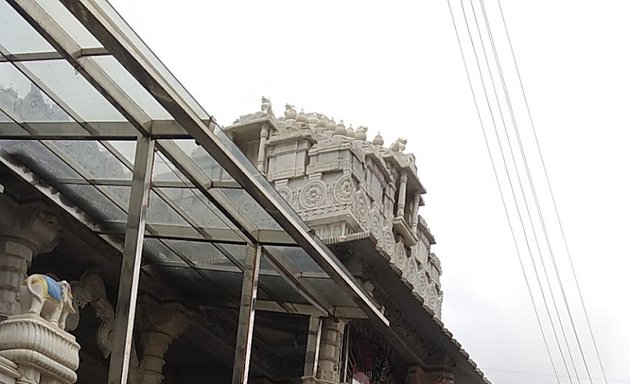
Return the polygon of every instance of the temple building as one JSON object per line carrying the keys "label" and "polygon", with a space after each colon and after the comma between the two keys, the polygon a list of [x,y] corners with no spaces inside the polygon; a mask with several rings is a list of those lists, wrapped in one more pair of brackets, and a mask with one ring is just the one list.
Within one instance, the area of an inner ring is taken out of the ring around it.
{"label": "temple building", "polygon": [[288,103],[280,113],[263,96],[260,110],[240,117],[232,125],[221,127],[188,93],[105,0],[0,0],[0,384],[172,384],[176,383],[291,384],[475,384],[490,383],[441,320],[442,300],[440,259],[430,249],[436,241],[419,211],[426,191],[418,176],[415,156],[405,151],[405,139],[386,145],[380,135],[369,136],[366,127],[353,127],[319,113],[299,111]]}

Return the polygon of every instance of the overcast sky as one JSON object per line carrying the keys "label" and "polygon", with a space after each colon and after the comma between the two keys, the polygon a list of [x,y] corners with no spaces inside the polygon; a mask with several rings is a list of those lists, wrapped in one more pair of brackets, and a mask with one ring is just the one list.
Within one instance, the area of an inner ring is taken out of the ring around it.
{"label": "overcast sky", "polygon": [[[427,189],[426,204],[421,210],[438,242],[434,249],[443,262],[444,321],[494,383],[555,383],[515,251],[466,78],[446,0],[369,2],[365,1],[132,1],[114,0],[113,4],[207,111],[225,126],[242,114],[258,111],[261,95],[269,96],[278,115],[286,102],[339,119],[348,124],[369,126],[368,138],[380,131],[388,144],[398,137],[409,138],[407,149],[416,155],[421,177]],[[573,258],[609,382],[630,382],[630,345],[629,263],[630,201],[629,162],[630,55],[628,49],[630,1],[504,0],[503,5]],[[563,274],[577,327],[593,378],[602,378],[568,274]],[[486,0],[487,11],[496,15],[497,1]],[[526,128],[522,105],[517,103],[519,124]],[[496,22],[493,26],[499,44],[504,30]],[[560,244],[558,231],[550,230],[551,243]],[[576,364],[580,365],[578,348],[572,344]],[[554,360],[560,373],[564,374],[557,352]],[[519,89],[508,74],[516,100]],[[545,323],[548,340],[554,342],[549,325]],[[512,64],[505,55],[502,64],[508,68]],[[565,321],[566,332],[571,333],[570,323]],[[533,147],[527,147],[528,155],[534,156]]]}

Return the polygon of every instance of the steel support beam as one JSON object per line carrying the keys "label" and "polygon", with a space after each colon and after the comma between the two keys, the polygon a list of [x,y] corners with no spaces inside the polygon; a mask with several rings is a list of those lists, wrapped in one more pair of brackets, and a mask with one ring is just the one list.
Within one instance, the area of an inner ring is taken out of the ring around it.
{"label": "steel support beam", "polygon": [[322,328],[322,323],[321,318],[312,315],[309,320],[309,324],[305,356],[304,373],[304,377],[316,377],[318,362]]}
{"label": "steel support beam", "polygon": [[134,165],[134,172],[129,203],[128,215],[122,262],[113,331],[112,350],[109,367],[108,384],[126,384],[129,371],[129,362],[133,337],[133,330],[141,265],[141,260],[145,228],[146,211],[147,209],[155,146],[154,140],[147,138],[139,138],[137,144]]}
{"label": "steel support beam", "polygon": [[[307,228],[240,152],[218,128],[213,132],[207,123],[207,115],[143,44],[142,42],[107,3],[100,3],[90,0],[61,0],[63,4],[144,87],[199,144],[204,147],[283,228],[357,303],[367,313],[385,324],[389,323],[366,293],[338,262],[333,254],[320,242],[315,240]],[[151,120],[135,101],[90,57],[76,58],[74,54],[82,49],[35,0],[9,0],[10,4],[102,94],[117,109],[134,125],[142,135],[151,136]]]}
{"label": "steel support beam", "polygon": [[[229,139],[218,137],[225,134],[215,125],[213,130],[202,122],[206,115],[165,68],[158,69],[161,65],[156,57],[143,45],[141,41],[108,4],[103,4],[90,0],[60,0],[70,11],[136,79],[140,79],[143,86],[191,135],[224,168],[278,223],[348,294],[356,300],[357,304],[374,318],[385,324],[389,322],[368,295],[345,269],[338,262],[335,257],[322,243],[315,240],[309,230],[282,200],[256,169],[240,152]],[[123,24],[114,26],[115,22]]]}
{"label": "steel support beam", "polygon": [[244,268],[242,284],[237,336],[234,360],[232,380],[232,384],[247,384],[248,380],[249,368],[253,335],[256,303],[260,263],[262,256],[262,247],[258,244],[253,246],[248,246]]}

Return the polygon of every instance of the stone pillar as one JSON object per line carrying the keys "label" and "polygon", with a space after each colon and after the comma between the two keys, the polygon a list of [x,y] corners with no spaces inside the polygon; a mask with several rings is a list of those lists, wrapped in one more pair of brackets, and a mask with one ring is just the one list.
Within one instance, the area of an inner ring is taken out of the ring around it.
{"label": "stone pillar", "polygon": [[419,366],[413,366],[409,368],[406,383],[409,384],[454,384],[454,376],[452,372],[447,370],[441,369],[429,370],[431,369],[424,369]]}
{"label": "stone pillar", "polygon": [[260,133],[260,140],[258,152],[257,163],[257,168],[261,173],[265,173],[265,152],[266,144],[268,137],[269,133],[269,129],[266,124],[262,126]]}
{"label": "stone pillar", "polygon": [[341,358],[343,347],[343,337],[345,325],[344,321],[328,319],[323,319],[321,331],[321,335],[317,365],[317,377],[304,377],[302,383],[305,384],[335,384],[340,383],[341,373]]}
{"label": "stone pillar", "polygon": [[172,341],[180,335],[189,324],[189,317],[186,310],[180,305],[176,303],[162,303],[158,302],[153,299],[144,296],[139,299],[140,322],[139,326],[141,335],[143,351],[141,360],[138,371],[139,382],[142,384],[159,384],[163,379],[162,371],[165,364],[165,355]]}
{"label": "stone pillar", "polygon": [[399,190],[396,217],[404,217],[404,211],[406,195],[407,178],[408,178],[407,174],[404,170],[400,176],[399,183]]}
{"label": "stone pillar", "polygon": [[419,219],[418,214],[419,205],[421,196],[420,197],[420,193],[416,193],[415,195],[414,193],[414,199],[412,204],[411,217],[411,230],[414,235],[417,234],[418,222]]}
{"label": "stone pillar", "polygon": [[38,202],[23,204],[18,204],[6,195],[0,195],[0,320],[19,313],[18,292],[21,284],[25,277],[32,260],[37,254],[49,252],[56,246],[56,240],[59,228],[59,220],[57,216],[45,211],[45,204]]}

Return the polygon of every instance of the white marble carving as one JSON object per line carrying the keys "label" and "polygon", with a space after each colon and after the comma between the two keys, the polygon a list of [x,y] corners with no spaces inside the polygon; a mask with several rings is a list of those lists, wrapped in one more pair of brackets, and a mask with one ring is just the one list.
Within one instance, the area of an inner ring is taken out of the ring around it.
{"label": "white marble carving", "polygon": [[284,116],[265,118],[266,111],[271,111],[271,103],[265,98],[260,112],[242,116],[232,127],[226,127],[230,132],[245,131],[243,121],[256,121],[261,125],[273,125],[278,128],[271,131],[264,144],[267,178],[274,182],[280,195],[295,209],[319,237],[330,243],[347,240],[349,236],[369,233],[377,248],[413,287],[426,303],[433,303],[433,311],[439,315],[441,291],[439,280],[441,272],[438,258],[429,253],[434,240],[425,222],[418,214],[418,208],[425,203],[420,196],[426,192],[419,179],[414,154],[405,153],[407,140],[400,138],[387,147],[381,135],[377,134],[370,143],[366,134],[367,128],[360,126],[355,129],[350,125],[319,113],[303,111],[290,104],[285,105]]}
{"label": "white marble carving", "polygon": [[65,331],[65,320],[68,314],[73,312],[71,288],[67,282],[57,282],[47,276],[41,275],[32,275],[25,280],[20,293],[21,307],[23,313],[9,317],[4,321],[0,323],[0,357],[12,361],[17,367],[17,371],[20,376],[16,381],[22,384],[38,384],[42,383],[69,384],[76,382],[77,376],[75,372],[79,365],[79,353],[80,346],[72,335]]}

